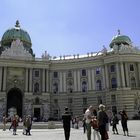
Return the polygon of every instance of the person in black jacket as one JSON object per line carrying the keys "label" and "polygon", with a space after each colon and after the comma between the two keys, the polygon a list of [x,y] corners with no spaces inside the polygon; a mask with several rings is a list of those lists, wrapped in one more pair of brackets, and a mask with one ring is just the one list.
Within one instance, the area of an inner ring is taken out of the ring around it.
{"label": "person in black jacket", "polygon": [[71,114],[69,112],[68,107],[65,107],[65,111],[63,115],[62,114],[63,125],[65,137],[65,140],[69,140],[70,134],[70,128],[71,118]]}

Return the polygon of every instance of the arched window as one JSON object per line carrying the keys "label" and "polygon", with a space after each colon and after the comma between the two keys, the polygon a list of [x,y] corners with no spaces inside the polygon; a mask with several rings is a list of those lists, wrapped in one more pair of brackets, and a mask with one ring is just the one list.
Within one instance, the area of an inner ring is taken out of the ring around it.
{"label": "arched window", "polygon": [[88,82],[84,81],[82,83],[82,92],[86,92],[87,90],[87,83]]}
{"label": "arched window", "polygon": [[68,92],[72,93],[73,91],[73,84],[71,80],[70,79],[67,83],[67,88]]}
{"label": "arched window", "polygon": [[97,80],[96,83],[96,90],[99,90],[97,91],[102,90],[102,87],[101,80]]}
{"label": "arched window", "polygon": [[53,85],[53,93],[58,93],[58,83],[55,82]]}
{"label": "arched window", "polygon": [[34,85],[34,92],[37,93],[39,92],[39,83],[37,81]]}
{"label": "arched window", "polygon": [[131,80],[131,86],[132,88],[136,87],[136,82],[135,77],[132,77]]}
{"label": "arched window", "polygon": [[117,82],[116,78],[112,78],[111,81],[111,87],[113,88],[117,88]]}

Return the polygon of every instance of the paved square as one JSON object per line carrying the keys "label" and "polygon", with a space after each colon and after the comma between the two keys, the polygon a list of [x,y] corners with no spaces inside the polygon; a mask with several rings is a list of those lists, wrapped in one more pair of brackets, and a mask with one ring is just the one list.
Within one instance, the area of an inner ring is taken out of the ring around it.
{"label": "paved square", "polygon": [[[0,139],[5,140],[17,140],[36,140],[65,140],[64,137],[63,129],[32,129],[31,132],[32,135],[30,136],[22,135],[22,129],[18,129],[17,131],[17,135],[12,135],[12,131],[10,131],[7,129],[6,131],[2,131],[2,129],[0,129]],[[112,133],[112,129],[110,126],[109,136],[109,140],[140,140],[140,120],[138,121],[128,121],[128,125],[129,131],[130,136],[123,136],[122,127],[121,129],[121,124],[118,125],[119,135],[113,135]],[[87,140],[86,134],[83,134],[83,130],[82,127],[79,129],[71,129],[71,133],[70,140]],[[93,134],[92,136],[92,140],[93,140]]]}

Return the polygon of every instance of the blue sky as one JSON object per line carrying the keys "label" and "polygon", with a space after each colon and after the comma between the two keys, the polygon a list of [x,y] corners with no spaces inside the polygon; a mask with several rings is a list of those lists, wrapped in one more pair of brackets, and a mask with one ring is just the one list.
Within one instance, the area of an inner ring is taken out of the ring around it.
{"label": "blue sky", "polygon": [[86,54],[89,52],[97,52],[102,50],[104,44],[108,48],[111,41],[112,37],[116,35],[119,28],[121,30],[121,34],[128,35],[131,39],[134,45],[140,46],[140,0],[2,0],[0,3],[0,39],[6,30],[14,26],[17,19],[19,20],[21,27],[26,30],[29,34],[31,38],[33,51],[37,57],[41,57],[42,53],[46,51],[52,56],[68,55],[79,54]]}

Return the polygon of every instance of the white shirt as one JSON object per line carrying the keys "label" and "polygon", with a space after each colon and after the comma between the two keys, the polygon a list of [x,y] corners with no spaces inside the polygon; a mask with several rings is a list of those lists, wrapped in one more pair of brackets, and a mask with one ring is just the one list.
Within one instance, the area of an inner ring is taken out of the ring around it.
{"label": "white shirt", "polygon": [[91,121],[92,114],[90,110],[88,108],[85,113],[86,123],[90,123]]}

